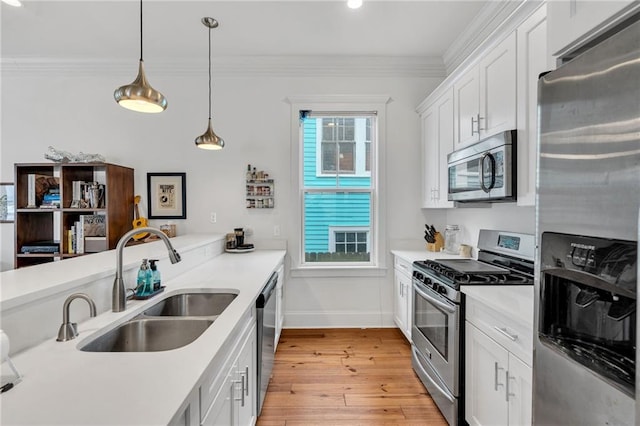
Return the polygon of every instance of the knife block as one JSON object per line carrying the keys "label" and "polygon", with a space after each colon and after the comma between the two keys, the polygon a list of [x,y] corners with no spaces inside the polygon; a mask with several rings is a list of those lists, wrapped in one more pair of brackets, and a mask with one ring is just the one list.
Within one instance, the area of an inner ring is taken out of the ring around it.
{"label": "knife block", "polygon": [[433,243],[427,243],[426,245],[427,251],[435,252],[439,252],[443,249],[444,245],[444,239],[442,235],[438,232],[436,232],[434,236],[435,236],[435,242]]}

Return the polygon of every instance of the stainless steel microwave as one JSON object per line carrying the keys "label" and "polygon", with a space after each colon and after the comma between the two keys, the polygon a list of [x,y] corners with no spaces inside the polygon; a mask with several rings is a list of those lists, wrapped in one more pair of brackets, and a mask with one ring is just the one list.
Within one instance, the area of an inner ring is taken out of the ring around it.
{"label": "stainless steel microwave", "polygon": [[510,130],[495,135],[482,140],[474,144],[448,154],[448,200],[459,202],[505,202],[516,201],[517,185],[516,160],[516,130]]}

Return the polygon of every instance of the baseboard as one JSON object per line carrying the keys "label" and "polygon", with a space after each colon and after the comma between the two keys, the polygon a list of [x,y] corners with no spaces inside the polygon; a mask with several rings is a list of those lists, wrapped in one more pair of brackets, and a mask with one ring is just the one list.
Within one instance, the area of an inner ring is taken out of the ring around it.
{"label": "baseboard", "polygon": [[379,328],[396,327],[394,322],[392,313],[382,313],[378,311],[349,312],[339,311],[334,311],[330,312],[324,311],[287,311],[285,314],[284,328]]}

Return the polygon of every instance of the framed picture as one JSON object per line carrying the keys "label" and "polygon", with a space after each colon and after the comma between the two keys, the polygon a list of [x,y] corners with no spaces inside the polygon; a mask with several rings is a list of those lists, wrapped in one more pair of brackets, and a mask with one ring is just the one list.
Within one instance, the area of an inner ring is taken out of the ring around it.
{"label": "framed picture", "polygon": [[150,219],[186,219],[186,173],[147,173],[147,188],[148,214]]}
{"label": "framed picture", "polygon": [[15,218],[15,190],[14,183],[0,183],[0,223],[9,223],[14,222]]}

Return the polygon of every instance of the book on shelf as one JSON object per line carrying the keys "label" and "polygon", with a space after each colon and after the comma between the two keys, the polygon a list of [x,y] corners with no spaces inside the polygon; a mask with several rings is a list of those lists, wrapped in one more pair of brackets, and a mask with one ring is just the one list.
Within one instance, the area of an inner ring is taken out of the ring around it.
{"label": "book on shelf", "polygon": [[58,198],[57,207],[59,207],[59,196],[60,192],[59,187],[59,178],[53,176],[38,174],[28,174],[27,179],[27,208],[34,208],[45,204],[45,208],[53,206],[50,199],[45,203],[45,195],[54,196],[57,194]]}
{"label": "book on shelf", "polygon": [[94,237],[106,237],[106,215],[80,215],[80,221],[82,222],[84,235],[85,237],[89,236]]}

